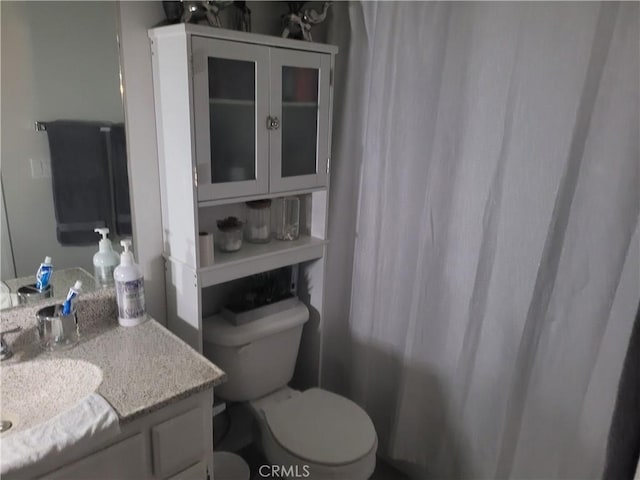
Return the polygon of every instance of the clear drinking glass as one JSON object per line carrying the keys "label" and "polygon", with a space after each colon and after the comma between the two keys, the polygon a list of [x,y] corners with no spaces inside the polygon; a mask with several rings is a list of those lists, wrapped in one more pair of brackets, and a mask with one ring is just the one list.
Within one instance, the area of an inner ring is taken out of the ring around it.
{"label": "clear drinking glass", "polygon": [[63,305],[57,304],[40,309],[36,314],[38,335],[41,346],[47,350],[54,350],[70,348],[77,344],[79,339],[79,332],[77,318],[76,307],[72,306],[72,312],[67,315],[63,315]]}
{"label": "clear drinking glass", "polygon": [[284,197],[276,200],[275,208],[276,230],[276,238],[280,240],[296,240],[299,236],[299,221],[300,201],[298,197]]}
{"label": "clear drinking glass", "polygon": [[247,210],[247,220],[245,228],[245,236],[246,240],[252,243],[266,243],[270,241],[271,237],[271,220],[270,216],[271,204],[270,198],[265,200],[261,200],[246,202]]}

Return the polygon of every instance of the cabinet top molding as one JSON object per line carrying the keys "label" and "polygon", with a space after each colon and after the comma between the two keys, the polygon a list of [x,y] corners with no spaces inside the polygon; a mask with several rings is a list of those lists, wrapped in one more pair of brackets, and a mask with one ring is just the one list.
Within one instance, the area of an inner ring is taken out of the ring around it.
{"label": "cabinet top molding", "polygon": [[321,53],[334,54],[338,54],[338,47],[333,45],[305,41],[292,39],[287,39],[279,37],[238,31],[202,25],[180,23],[177,24],[153,28],[148,31],[148,35],[152,39],[180,35],[192,35],[255,44],[266,45],[276,47]]}

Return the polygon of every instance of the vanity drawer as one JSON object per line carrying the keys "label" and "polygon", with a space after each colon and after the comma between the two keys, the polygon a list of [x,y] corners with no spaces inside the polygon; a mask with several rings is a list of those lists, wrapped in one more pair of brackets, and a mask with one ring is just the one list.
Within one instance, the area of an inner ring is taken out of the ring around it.
{"label": "vanity drawer", "polygon": [[207,473],[207,466],[205,462],[198,462],[198,463],[169,478],[168,480],[202,480],[206,479]]}
{"label": "vanity drawer", "polygon": [[172,418],[152,428],[153,460],[154,475],[159,478],[165,478],[178,472],[201,460],[206,452],[204,412],[201,408],[196,408],[187,412]]}
{"label": "vanity drawer", "polygon": [[128,479],[137,480],[149,478],[144,438],[142,434],[137,434],[89,456],[46,475],[44,479],[51,480],[85,479],[124,480]]}

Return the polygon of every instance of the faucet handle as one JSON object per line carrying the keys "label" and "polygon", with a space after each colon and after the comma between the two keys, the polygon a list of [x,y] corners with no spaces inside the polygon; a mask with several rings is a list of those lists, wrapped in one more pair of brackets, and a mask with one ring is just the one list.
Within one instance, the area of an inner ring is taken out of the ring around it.
{"label": "faucet handle", "polygon": [[21,331],[22,327],[18,326],[11,329],[0,332],[0,361],[7,359],[11,357],[13,353],[4,339],[4,335],[10,333],[15,333]]}

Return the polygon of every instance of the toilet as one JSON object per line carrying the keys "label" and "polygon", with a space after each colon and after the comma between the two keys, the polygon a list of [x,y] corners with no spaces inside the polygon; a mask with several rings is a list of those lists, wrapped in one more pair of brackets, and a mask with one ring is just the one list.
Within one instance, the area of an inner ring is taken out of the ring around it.
{"label": "toilet", "polygon": [[227,372],[227,382],[215,388],[215,395],[227,401],[246,402],[260,430],[260,446],[273,471],[268,472],[278,476],[292,478],[365,480],[373,474],[376,459],[377,437],[373,423],[364,410],[352,401],[334,393],[319,388],[297,391],[287,386],[293,375],[304,324],[309,318],[308,308],[298,300],[285,311],[269,315],[249,323],[235,326],[222,316],[214,316],[203,320],[203,354]]}

